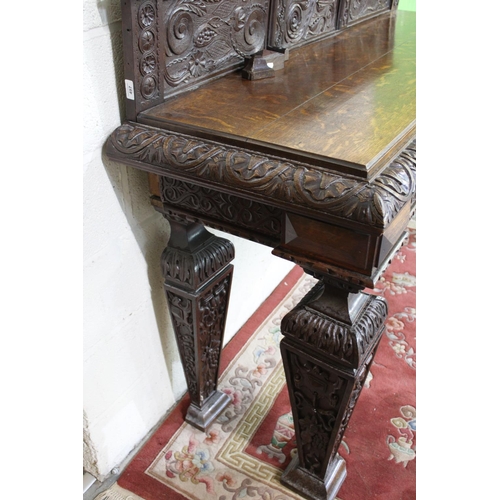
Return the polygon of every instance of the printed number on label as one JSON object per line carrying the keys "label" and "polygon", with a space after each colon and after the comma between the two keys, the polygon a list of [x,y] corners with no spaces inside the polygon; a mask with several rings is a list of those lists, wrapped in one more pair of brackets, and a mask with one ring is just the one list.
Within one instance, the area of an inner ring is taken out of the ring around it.
{"label": "printed number on label", "polygon": [[134,87],[134,85],[132,81],[130,80],[125,80],[126,97],[131,100],[135,100]]}

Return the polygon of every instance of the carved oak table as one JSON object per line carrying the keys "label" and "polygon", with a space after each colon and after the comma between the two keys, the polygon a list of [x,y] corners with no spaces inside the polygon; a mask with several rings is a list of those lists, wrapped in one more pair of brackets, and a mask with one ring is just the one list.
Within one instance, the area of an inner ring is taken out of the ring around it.
{"label": "carved oak table", "polygon": [[[379,343],[387,313],[386,301],[368,293],[402,242],[415,205],[416,132],[415,117],[415,13],[390,11],[391,2],[364,1],[365,11],[357,11],[361,2],[325,2],[332,8],[322,30],[313,31],[321,14],[318,1],[316,14],[305,22],[293,15],[296,3],[277,1],[278,7],[289,4],[295,31],[265,2],[248,6],[246,2],[162,1],[122,1],[127,97],[127,119],[107,140],[106,151],[110,158],[150,173],[151,204],[171,222],[171,238],[161,258],[166,293],[191,398],[186,420],[199,429],[207,429],[229,402],[229,397],[217,390],[218,368],[231,283],[234,248],[230,242],[207,231],[206,225],[270,246],[274,255],[293,261],[320,281],[283,320],[281,348],[299,452],[281,478],[281,482],[309,499],[334,499],[346,475],[345,461],[336,453]],[[246,61],[248,79],[243,79],[240,70]]]}

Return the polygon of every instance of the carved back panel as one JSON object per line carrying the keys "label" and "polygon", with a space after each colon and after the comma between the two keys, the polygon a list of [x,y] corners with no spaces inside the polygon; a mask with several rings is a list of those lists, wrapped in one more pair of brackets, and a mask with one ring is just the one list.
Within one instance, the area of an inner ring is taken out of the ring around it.
{"label": "carved back panel", "polygon": [[384,11],[391,9],[391,7],[396,8],[399,0],[341,0],[339,20],[339,28],[347,27],[351,25],[376,15]]}
{"label": "carved back panel", "polygon": [[193,88],[204,82],[242,67],[245,59],[265,48],[283,49],[296,47],[335,33],[365,19],[397,6],[398,0],[122,0],[122,15],[126,97],[126,119],[135,120],[138,113],[163,102],[165,98]]}
{"label": "carved back panel", "polygon": [[191,88],[207,80],[234,70],[242,66],[245,58],[265,48],[269,7],[268,0],[122,0],[122,14],[124,50],[127,119],[134,119],[138,113],[161,102],[167,97]]}
{"label": "carved back panel", "polygon": [[338,14],[339,0],[275,0],[271,14],[269,33],[269,46],[275,48],[291,48],[332,33],[338,30],[337,22]]}

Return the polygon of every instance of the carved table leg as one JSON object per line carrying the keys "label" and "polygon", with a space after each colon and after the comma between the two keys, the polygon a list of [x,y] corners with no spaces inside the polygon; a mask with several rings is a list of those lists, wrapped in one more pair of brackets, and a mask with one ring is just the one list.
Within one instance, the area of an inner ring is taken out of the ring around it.
{"label": "carved table leg", "polygon": [[170,221],[171,235],[169,242],[161,257],[163,273],[165,280],[164,286],[183,366],[191,401],[185,420],[200,430],[206,430],[230,402],[229,396],[217,390],[218,372],[231,285],[233,266],[229,263],[234,257],[234,247],[230,241],[216,236],[206,230],[202,224]]}
{"label": "carved table leg", "polygon": [[337,452],[349,420],[363,386],[382,334],[387,313],[387,306],[384,299],[363,293],[359,293],[359,289],[343,290],[334,284],[320,281],[291,312],[283,318],[281,350],[292,409],[298,449],[297,455],[282,475],[281,481],[284,485],[308,498],[316,500],[334,499],[346,476],[345,461]]}

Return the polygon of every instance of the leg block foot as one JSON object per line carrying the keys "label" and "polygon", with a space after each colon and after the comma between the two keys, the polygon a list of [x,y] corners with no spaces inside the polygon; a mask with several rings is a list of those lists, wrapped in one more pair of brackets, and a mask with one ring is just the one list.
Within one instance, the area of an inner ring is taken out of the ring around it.
{"label": "leg block foot", "polygon": [[311,474],[306,470],[300,467],[298,455],[295,457],[284,472],[280,480],[283,485],[307,498],[311,500],[334,500],[347,475],[345,460],[337,453],[335,457],[332,461],[323,480]]}
{"label": "leg block foot", "polygon": [[209,398],[205,400],[201,407],[192,402],[189,407],[185,419],[187,422],[199,430],[206,431],[229,404],[231,400],[228,395],[217,390],[218,391],[213,392]]}

